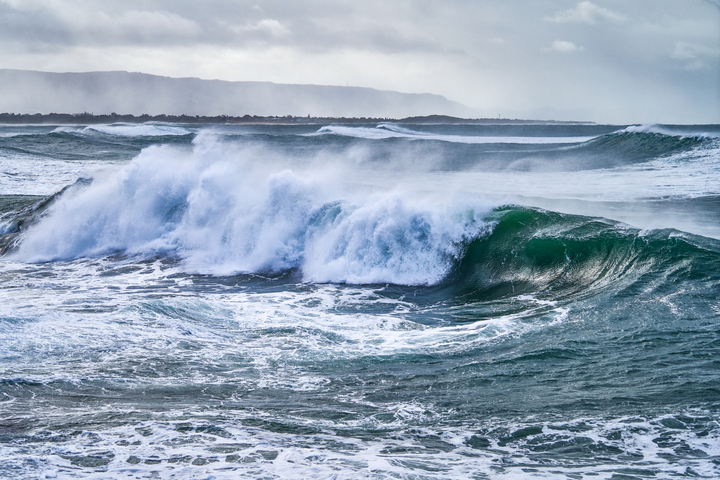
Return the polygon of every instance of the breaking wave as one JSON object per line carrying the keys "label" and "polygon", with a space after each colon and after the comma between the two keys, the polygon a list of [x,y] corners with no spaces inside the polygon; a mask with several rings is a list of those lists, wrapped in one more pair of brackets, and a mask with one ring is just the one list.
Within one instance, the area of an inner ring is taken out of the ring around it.
{"label": "breaking wave", "polygon": [[298,272],[304,281],[362,284],[437,285],[451,286],[455,294],[478,292],[485,296],[552,291],[554,296],[579,293],[661,270],[716,277],[720,249],[716,241],[668,230],[643,232],[616,222],[516,206],[494,208],[471,199],[440,206],[412,199],[399,192],[381,193],[352,200],[343,197],[334,186],[336,179],[311,170],[307,174],[261,167],[252,150],[233,151],[210,135],[196,138],[192,152],[168,146],[147,148],[117,175],[79,183],[41,203],[30,213],[25,209],[18,220],[6,219],[3,234],[16,236],[3,242],[17,261],[40,262],[119,254],[144,257],[166,256],[178,259],[186,272],[225,276],[246,273]]}
{"label": "breaking wave", "polygon": [[494,223],[493,231],[485,237],[472,241],[464,251],[462,259],[445,283],[466,293],[487,297],[530,293],[537,296],[551,295],[554,300],[566,297],[600,292],[607,288],[618,289],[656,286],[690,279],[704,278],[707,282],[718,282],[720,278],[720,241],[670,230],[643,231],[606,219],[564,214],[536,209],[516,207],[503,207],[495,210],[485,220]]}
{"label": "breaking wave", "polygon": [[300,269],[305,280],[317,282],[432,284],[439,282],[450,270],[465,243],[487,231],[489,225],[481,219],[487,211],[475,206],[450,207],[442,209],[425,208],[395,194],[377,195],[358,205],[332,195],[332,180],[320,181],[304,178],[288,170],[270,173],[257,170],[247,152],[239,157],[229,157],[223,145],[203,136],[190,154],[166,146],[148,148],[116,176],[93,182],[89,187],[70,189],[50,207],[44,217],[26,232],[15,258],[35,262],[107,255],[117,253],[142,256],[167,255],[178,257],[188,271],[220,275]]}

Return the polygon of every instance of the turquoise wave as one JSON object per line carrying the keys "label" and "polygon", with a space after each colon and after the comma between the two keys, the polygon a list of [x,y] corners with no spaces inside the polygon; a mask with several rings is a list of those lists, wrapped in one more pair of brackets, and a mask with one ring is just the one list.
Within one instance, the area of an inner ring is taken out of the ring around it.
{"label": "turquoise wave", "polygon": [[453,271],[443,283],[455,290],[457,295],[489,298],[528,293],[544,295],[555,300],[571,296],[592,294],[608,289],[616,291],[648,288],[661,278],[661,285],[687,281],[719,282],[720,278],[720,241],[668,229],[664,230],[642,231],[608,220],[520,207],[502,207],[494,211],[488,219],[496,223],[490,235],[471,241]]}

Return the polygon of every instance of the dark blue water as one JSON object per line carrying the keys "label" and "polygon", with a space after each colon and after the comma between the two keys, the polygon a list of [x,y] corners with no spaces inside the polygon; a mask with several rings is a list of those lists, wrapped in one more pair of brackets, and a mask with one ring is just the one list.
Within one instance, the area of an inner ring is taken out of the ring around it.
{"label": "dark blue water", "polygon": [[472,125],[191,126],[150,124],[83,127],[0,126],[0,477],[7,478],[614,478],[718,477],[720,466],[720,126]]}

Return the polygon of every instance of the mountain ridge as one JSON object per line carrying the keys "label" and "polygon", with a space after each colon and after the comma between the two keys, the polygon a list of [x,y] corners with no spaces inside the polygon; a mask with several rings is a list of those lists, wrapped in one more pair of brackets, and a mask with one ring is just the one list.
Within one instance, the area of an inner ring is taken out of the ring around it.
{"label": "mountain ridge", "polygon": [[28,70],[0,69],[0,112],[49,114],[54,112],[108,114],[119,112],[136,115],[150,114],[217,116],[226,115],[237,116],[250,115],[269,116],[280,115],[328,117],[388,117],[399,118],[437,114],[463,117],[474,116],[475,110],[436,94],[422,93],[406,93],[363,87],[293,84],[253,81],[236,82],[224,80],[207,80],[194,77],[175,78],[136,72],[117,71],[99,72],[45,72]]}

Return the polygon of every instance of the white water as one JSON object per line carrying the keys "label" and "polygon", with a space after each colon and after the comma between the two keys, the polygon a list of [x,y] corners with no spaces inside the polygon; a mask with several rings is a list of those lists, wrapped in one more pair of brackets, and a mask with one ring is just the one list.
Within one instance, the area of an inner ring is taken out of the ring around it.
{"label": "white water", "polygon": [[[624,220],[639,228],[675,228],[720,238],[720,227],[686,215],[642,210],[639,206],[646,199],[681,198],[720,195],[720,163],[717,149],[704,147],[644,163],[611,168],[565,172],[464,170],[457,172],[435,172],[433,164],[401,157],[382,164],[371,161],[372,149],[345,151],[343,158],[320,152],[313,157],[288,158],[268,148],[227,141],[212,134],[200,133],[191,148],[164,146],[146,148],[136,159],[118,169],[102,171],[100,164],[76,162],[96,176],[92,186],[68,192],[53,206],[46,217],[27,233],[14,259],[31,262],[99,256],[117,252],[142,256],[168,254],[182,259],[185,271],[221,275],[258,272],[277,272],[297,267],[308,282],[435,284],[446,275],[466,242],[487,233],[491,227],[482,220],[492,206],[514,203]],[[46,191],[45,179],[70,183],[66,175],[51,175],[53,170],[62,170],[62,162],[40,169],[37,188]],[[626,202],[633,210],[606,206],[607,202]],[[18,171],[19,185],[34,185],[26,175]],[[158,125],[140,126],[145,135],[153,135]]]}
{"label": "white water", "polygon": [[99,178],[89,187],[68,192],[51,209],[48,216],[29,232],[14,258],[30,262],[104,255],[115,252],[144,256],[171,254],[182,258],[186,271],[224,275],[300,268],[306,281],[319,282],[435,284],[446,275],[465,242],[487,232],[489,227],[482,220],[488,209],[479,204],[466,204],[448,207],[431,205],[391,192],[367,196],[358,202],[345,198],[335,177],[313,178],[313,171],[294,173],[288,170],[276,171],[257,164],[262,158],[254,158],[252,150],[238,151],[209,136],[198,136],[191,151],[168,147],[150,147],[118,173]]}

